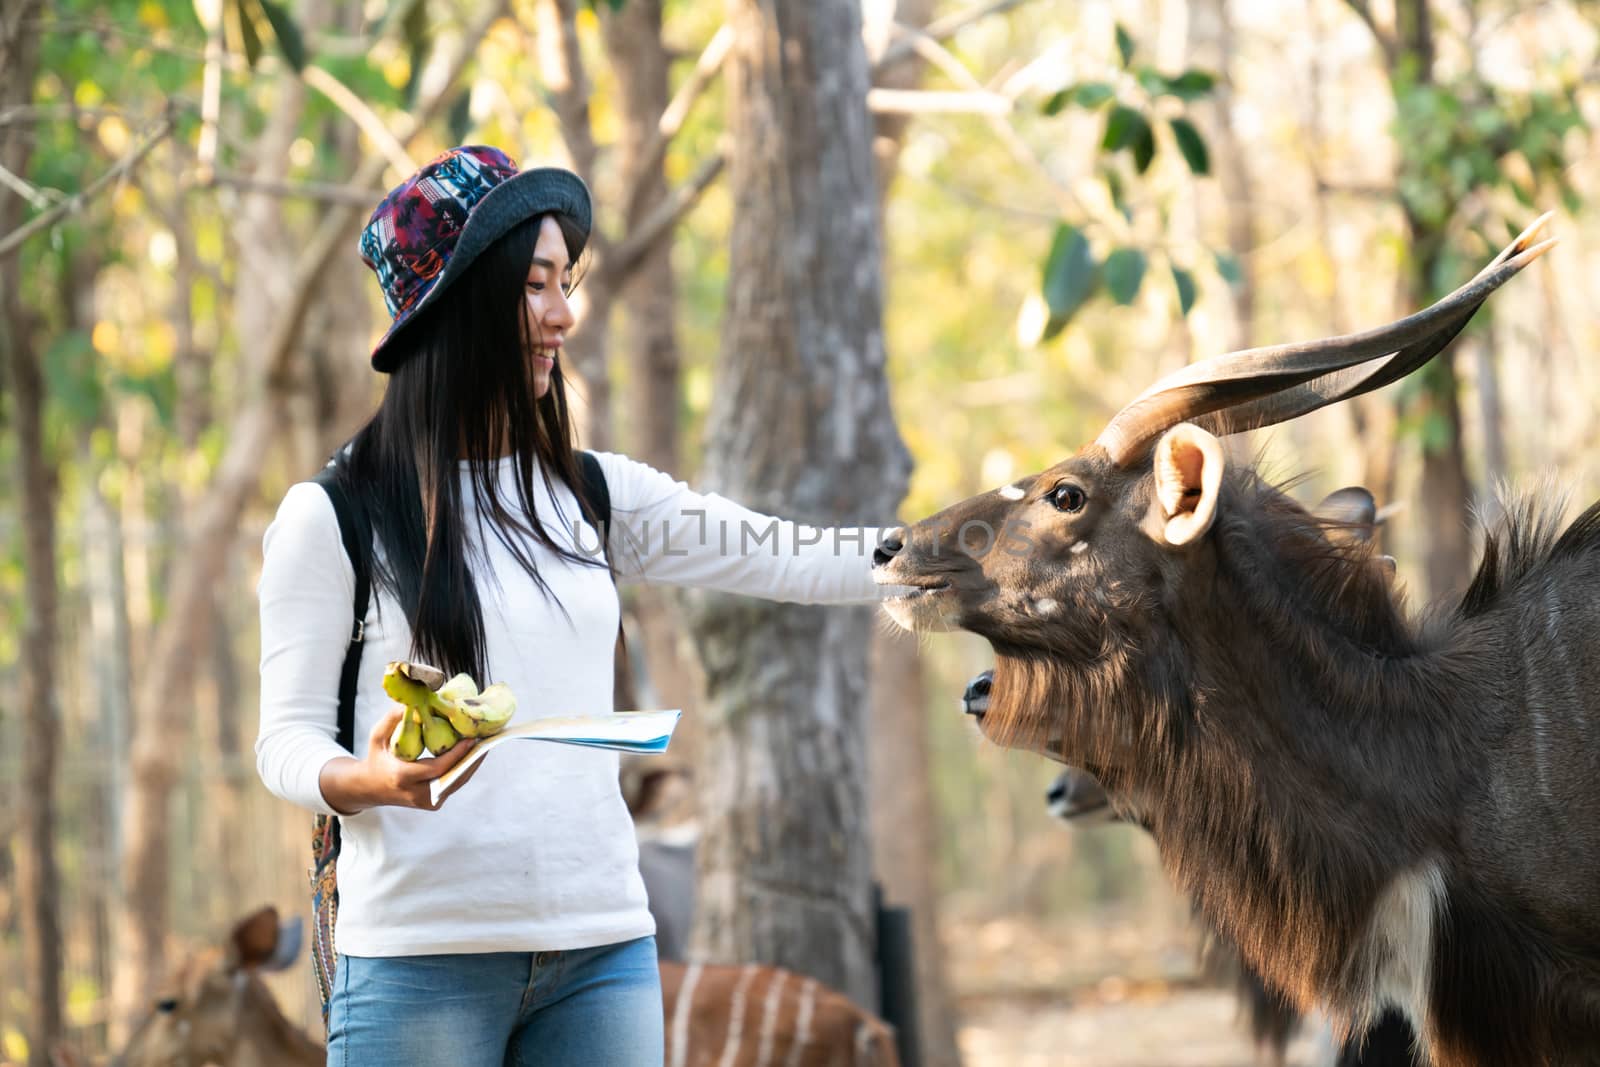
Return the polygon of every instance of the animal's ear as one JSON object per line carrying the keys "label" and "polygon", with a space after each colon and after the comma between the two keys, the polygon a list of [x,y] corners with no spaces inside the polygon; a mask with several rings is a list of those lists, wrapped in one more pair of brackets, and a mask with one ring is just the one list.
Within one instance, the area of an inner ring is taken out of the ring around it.
{"label": "animal's ear", "polygon": [[[1377,505],[1372,493],[1363,486],[1349,486],[1334,491],[1322,500],[1313,511],[1314,516],[1324,521],[1350,527],[1365,527],[1368,535],[1377,522]],[[1360,540],[1366,540],[1368,536],[1361,536]]]}
{"label": "animal's ear", "polygon": [[1161,537],[1172,546],[1187,545],[1202,536],[1210,527],[1215,517],[1224,466],[1222,445],[1214,435],[1191,423],[1181,423],[1164,433],[1153,452],[1153,467],[1158,525]]}
{"label": "animal's ear", "polygon": [[273,959],[279,938],[279,918],[275,907],[267,906],[239,921],[232,931],[227,946],[227,961],[232,969],[255,969]]}

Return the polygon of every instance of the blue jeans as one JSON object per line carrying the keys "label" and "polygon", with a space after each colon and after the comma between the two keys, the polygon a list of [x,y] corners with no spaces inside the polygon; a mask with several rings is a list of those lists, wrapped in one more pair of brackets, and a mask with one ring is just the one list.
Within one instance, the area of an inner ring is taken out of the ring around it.
{"label": "blue jeans", "polygon": [[646,938],[588,949],[537,953],[491,953],[372,958],[340,956],[330,1004],[328,1067],[660,1067],[664,1058],[663,1005],[654,937]]}

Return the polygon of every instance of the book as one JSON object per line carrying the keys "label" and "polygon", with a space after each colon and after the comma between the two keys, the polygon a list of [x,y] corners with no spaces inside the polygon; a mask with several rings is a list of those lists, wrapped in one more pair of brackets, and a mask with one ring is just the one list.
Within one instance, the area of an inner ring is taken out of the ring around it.
{"label": "book", "polygon": [[608,749],[629,753],[654,754],[666,751],[681,714],[679,709],[624,711],[607,714],[540,718],[514,725],[489,738],[480,741],[464,759],[430,784],[431,799],[435,805],[460,777],[497,746],[514,741],[539,741]]}

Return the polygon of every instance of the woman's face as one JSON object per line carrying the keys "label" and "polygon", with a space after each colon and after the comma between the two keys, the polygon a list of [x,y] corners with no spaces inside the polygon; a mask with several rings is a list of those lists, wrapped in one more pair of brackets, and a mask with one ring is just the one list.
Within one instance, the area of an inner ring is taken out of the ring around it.
{"label": "woman's face", "polygon": [[552,372],[566,333],[571,329],[575,320],[567,298],[572,284],[572,268],[563,234],[554,218],[547,216],[542,219],[531,264],[528,269],[525,287],[528,347],[527,355],[536,398],[543,398],[550,389]]}

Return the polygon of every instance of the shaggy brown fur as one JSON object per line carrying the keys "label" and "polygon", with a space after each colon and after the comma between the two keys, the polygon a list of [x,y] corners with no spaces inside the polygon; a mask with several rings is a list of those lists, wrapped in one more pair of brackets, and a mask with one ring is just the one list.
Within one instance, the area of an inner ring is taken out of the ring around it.
{"label": "shaggy brown fur", "polygon": [[[1009,490],[976,497],[912,527],[879,555],[881,579],[928,590],[897,613],[916,627],[955,625],[989,637],[997,657],[986,735],[1089,769],[1114,793],[1140,795],[1170,874],[1246,959],[1303,1007],[1325,1004],[1351,1029],[1375,1022],[1374,978],[1385,963],[1367,936],[1380,897],[1402,876],[1437,869],[1443,883],[1420,1027],[1440,1067],[1600,1063],[1600,697],[1600,505],[1562,533],[1539,508],[1512,509],[1462,606],[1414,626],[1396,605],[1385,574],[1363,547],[1335,545],[1307,512],[1248,468],[1227,472],[1210,532],[1179,549],[1151,535],[1151,469],[1122,470],[1093,448]],[[953,533],[977,522],[1012,532],[1025,520],[1025,552],[963,553]],[[1050,506],[1049,493],[1067,482],[1082,488],[1087,502],[1070,515]]]}

